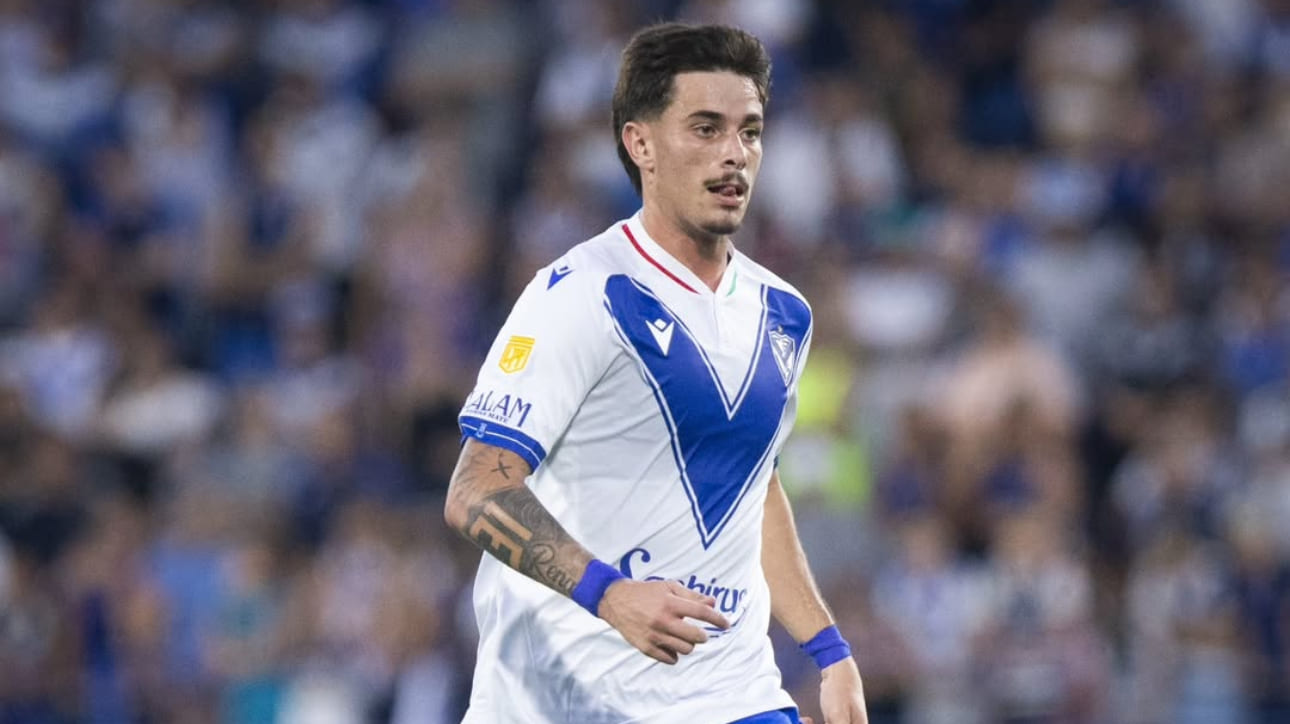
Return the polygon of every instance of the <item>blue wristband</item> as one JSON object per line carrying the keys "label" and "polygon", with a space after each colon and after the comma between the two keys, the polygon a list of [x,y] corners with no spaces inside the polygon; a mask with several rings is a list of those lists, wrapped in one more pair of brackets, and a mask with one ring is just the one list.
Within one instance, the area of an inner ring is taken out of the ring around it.
{"label": "blue wristband", "polygon": [[800,645],[801,649],[813,659],[817,667],[821,670],[835,663],[851,656],[851,650],[847,641],[843,638],[835,625],[830,625],[818,633],[808,641]]}
{"label": "blue wristband", "polygon": [[593,559],[588,564],[583,576],[571,593],[571,598],[594,616],[598,616],[598,606],[609,586],[617,581],[626,578],[618,570],[599,560]]}

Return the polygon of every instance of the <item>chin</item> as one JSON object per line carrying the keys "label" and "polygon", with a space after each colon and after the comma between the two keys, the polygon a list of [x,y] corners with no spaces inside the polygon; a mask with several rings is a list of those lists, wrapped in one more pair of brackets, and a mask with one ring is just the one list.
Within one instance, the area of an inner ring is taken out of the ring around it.
{"label": "chin", "polygon": [[743,219],[743,213],[726,215],[722,218],[707,221],[699,226],[704,232],[718,236],[727,236],[735,233],[741,226]]}
{"label": "chin", "polygon": [[725,221],[705,224],[700,227],[705,233],[715,236],[726,236],[734,234],[739,229],[740,223],[736,221]]}

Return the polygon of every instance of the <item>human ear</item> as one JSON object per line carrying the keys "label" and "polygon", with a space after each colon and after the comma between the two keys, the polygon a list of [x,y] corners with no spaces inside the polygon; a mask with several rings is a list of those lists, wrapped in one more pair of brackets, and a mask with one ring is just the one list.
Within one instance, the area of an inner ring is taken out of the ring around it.
{"label": "human ear", "polygon": [[629,121],[623,125],[621,137],[622,143],[631,158],[643,174],[654,169],[654,150],[650,126],[636,121]]}

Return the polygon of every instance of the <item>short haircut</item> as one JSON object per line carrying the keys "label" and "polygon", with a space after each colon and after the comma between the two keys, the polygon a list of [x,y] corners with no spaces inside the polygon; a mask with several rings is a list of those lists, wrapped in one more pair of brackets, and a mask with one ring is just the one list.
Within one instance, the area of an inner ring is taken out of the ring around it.
{"label": "short haircut", "polygon": [[686,72],[727,71],[752,79],[763,106],[769,99],[771,62],[765,47],[756,37],[740,29],[718,25],[689,25],[678,23],[663,23],[647,27],[635,34],[623,52],[621,65],[612,101],[612,123],[619,157],[638,195],[642,190],[641,174],[622,141],[622,130],[628,121],[656,119],[672,101],[675,75]]}

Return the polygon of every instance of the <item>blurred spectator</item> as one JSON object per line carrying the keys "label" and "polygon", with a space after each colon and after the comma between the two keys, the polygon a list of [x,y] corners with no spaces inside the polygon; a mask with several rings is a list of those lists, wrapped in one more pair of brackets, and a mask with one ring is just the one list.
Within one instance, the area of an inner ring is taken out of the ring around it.
{"label": "blurred spectator", "polygon": [[259,45],[259,53],[270,70],[284,75],[305,74],[322,87],[335,88],[352,87],[361,81],[376,56],[381,38],[381,26],[367,7],[347,0],[282,0],[264,23]]}
{"label": "blurred spectator", "polygon": [[222,589],[211,620],[206,625],[206,647],[214,677],[221,681],[223,690],[219,704],[222,720],[228,722],[275,722],[281,699],[283,652],[286,642],[284,587],[280,571],[282,551],[275,548],[274,543],[262,534],[238,541],[223,562]]}
{"label": "blurred spectator", "polygon": [[27,555],[17,555],[7,565],[6,595],[0,603],[0,661],[6,674],[0,688],[0,716],[12,721],[48,722],[52,724],[74,720],[78,713],[75,698],[67,696],[77,688],[74,664],[75,651],[71,646],[74,634],[70,629],[74,618],[56,592],[38,560]]}
{"label": "blurred spectator", "polygon": [[1094,623],[1092,605],[1092,583],[1083,560],[1069,547],[1070,534],[1062,535],[1062,519],[1045,511],[1037,510],[1008,516],[997,526],[989,575],[990,596],[985,608],[989,613],[975,652],[973,671],[981,682],[989,721],[1006,722],[1045,721],[1097,722],[1104,718],[1110,681],[1110,651]]}
{"label": "blurred spectator", "polygon": [[[414,162],[409,168],[405,187],[380,198],[374,210],[365,264],[358,271],[359,292],[373,314],[356,327],[367,361],[380,380],[380,387],[399,405],[415,406],[457,393],[455,382],[476,373],[475,359],[491,340],[483,339],[477,323],[485,313],[485,272],[489,242],[489,223],[483,203],[455,180],[468,175],[466,158],[450,131],[460,128],[452,124],[447,131],[428,132],[415,139]],[[524,268],[521,263],[532,259],[521,251],[514,270],[530,276],[536,267]],[[493,269],[499,282],[510,269],[505,266]]]}
{"label": "blurred spectator", "polygon": [[82,438],[88,434],[105,389],[117,363],[116,350],[102,329],[87,313],[88,299],[84,289],[68,281],[48,289],[36,307],[30,327],[22,328],[0,341],[0,356],[7,376],[14,381],[23,394],[26,405],[37,423],[73,439]]}
{"label": "blurred spectator", "polygon": [[1109,131],[1108,123],[1114,118],[1115,92],[1130,76],[1140,50],[1139,31],[1125,10],[1106,0],[1058,0],[1049,12],[1032,26],[1027,49],[1028,70],[1034,84],[1041,128],[1048,142],[1057,148],[1086,148]]}
{"label": "blurred spectator", "polygon": [[203,375],[178,369],[168,340],[145,327],[126,340],[122,347],[128,351],[121,380],[107,395],[101,407],[99,425],[104,445],[123,454],[150,457],[185,444],[205,440],[221,414],[222,397],[217,387]]}
{"label": "blurred spectator", "polygon": [[0,76],[0,116],[11,131],[43,155],[60,162],[71,162],[105,127],[119,88],[115,71],[103,58],[92,55],[74,20],[68,19],[61,25],[18,22],[13,29],[26,38],[11,37],[11,50]]}
{"label": "blurred spectator", "polygon": [[1276,510],[1257,507],[1253,500],[1233,506],[1229,514],[1227,536],[1232,541],[1235,575],[1233,585],[1238,627],[1232,649],[1233,654],[1245,653],[1249,681],[1246,692],[1265,721],[1273,721],[1290,713],[1290,672],[1287,668],[1287,656],[1290,639],[1286,615],[1290,608],[1290,564],[1274,532],[1282,519],[1275,516]]}
{"label": "blurred spectator", "polygon": [[299,464],[275,428],[269,408],[270,397],[261,390],[246,389],[226,401],[230,409],[213,441],[193,463],[192,475],[238,498],[254,504],[282,508],[299,493]]}
{"label": "blurred spectator", "polygon": [[1249,254],[1238,262],[1239,267],[1232,271],[1241,279],[1241,284],[1231,284],[1219,301],[1218,308],[1223,377],[1238,395],[1249,394],[1265,386],[1274,387],[1290,381],[1290,315],[1284,281],[1285,274],[1269,261],[1265,255]]}
{"label": "blurred spectator", "polygon": [[[1136,276],[1139,259],[1135,249],[1122,239],[1104,235],[1085,237],[1079,227],[1062,225],[1052,228],[1049,236],[1023,247],[1013,260],[1007,283],[1014,289],[1019,303],[1039,333],[1063,355],[1068,363],[1087,364],[1098,337],[1112,312],[1122,305]],[[1035,185],[1043,186],[1047,180],[1036,180]]]}
{"label": "blurred spectator", "polygon": [[1125,309],[1110,319],[1098,342],[1096,369],[1118,388],[1141,394],[1159,392],[1199,380],[1210,357],[1210,342],[1200,324],[1183,310],[1177,280],[1167,262],[1162,259],[1142,268],[1131,297],[1125,304]]}
{"label": "blurred spectator", "polygon": [[1220,436],[1215,411],[1203,391],[1185,390],[1168,397],[1141,420],[1142,427],[1135,449],[1124,460],[1114,475],[1112,493],[1115,504],[1124,517],[1131,541],[1137,549],[1145,546],[1161,527],[1174,522],[1184,525],[1195,535],[1210,537],[1218,535],[1223,504],[1242,483],[1242,472],[1224,438]]}
{"label": "blurred spectator", "polygon": [[882,623],[893,628],[910,652],[909,713],[909,721],[929,723],[985,721],[984,700],[973,693],[973,644],[987,620],[990,592],[980,574],[956,555],[950,533],[938,518],[925,515],[908,519],[897,531],[899,551],[877,575],[873,591],[875,612]]}
{"label": "blurred spectator", "polygon": [[0,324],[9,327],[18,323],[32,297],[36,295],[40,282],[41,242],[54,224],[60,200],[55,176],[34,155],[11,139],[0,125]]}
{"label": "blurred spectator", "polygon": [[1080,483],[1077,466],[1069,448],[1077,424],[1079,388],[1070,368],[1042,342],[1026,333],[1017,304],[998,293],[980,303],[980,334],[946,371],[933,406],[944,430],[946,450],[944,488],[937,494],[966,546],[980,548],[989,532],[987,518],[1006,508],[1039,505],[1071,511],[1078,502]]}
{"label": "blurred spectator", "polygon": [[301,445],[319,422],[354,402],[359,393],[361,370],[347,351],[339,349],[332,328],[335,300],[330,287],[314,277],[282,279],[270,299],[277,367],[263,382],[264,393],[269,399],[269,414],[279,434],[288,445]]}
{"label": "blurred spectator", "polygon": [[1240,662],[1236,653],[1237,613],[1231,593],[1225,584],[1221,554],[1213,546],[1200,543],[1181,526],[1167,523],[1141,552],[1129,579],[1126,600],[1131,683],[1125,714],[1128,721],[1246,721],[1250,707],[1243,701]]}

